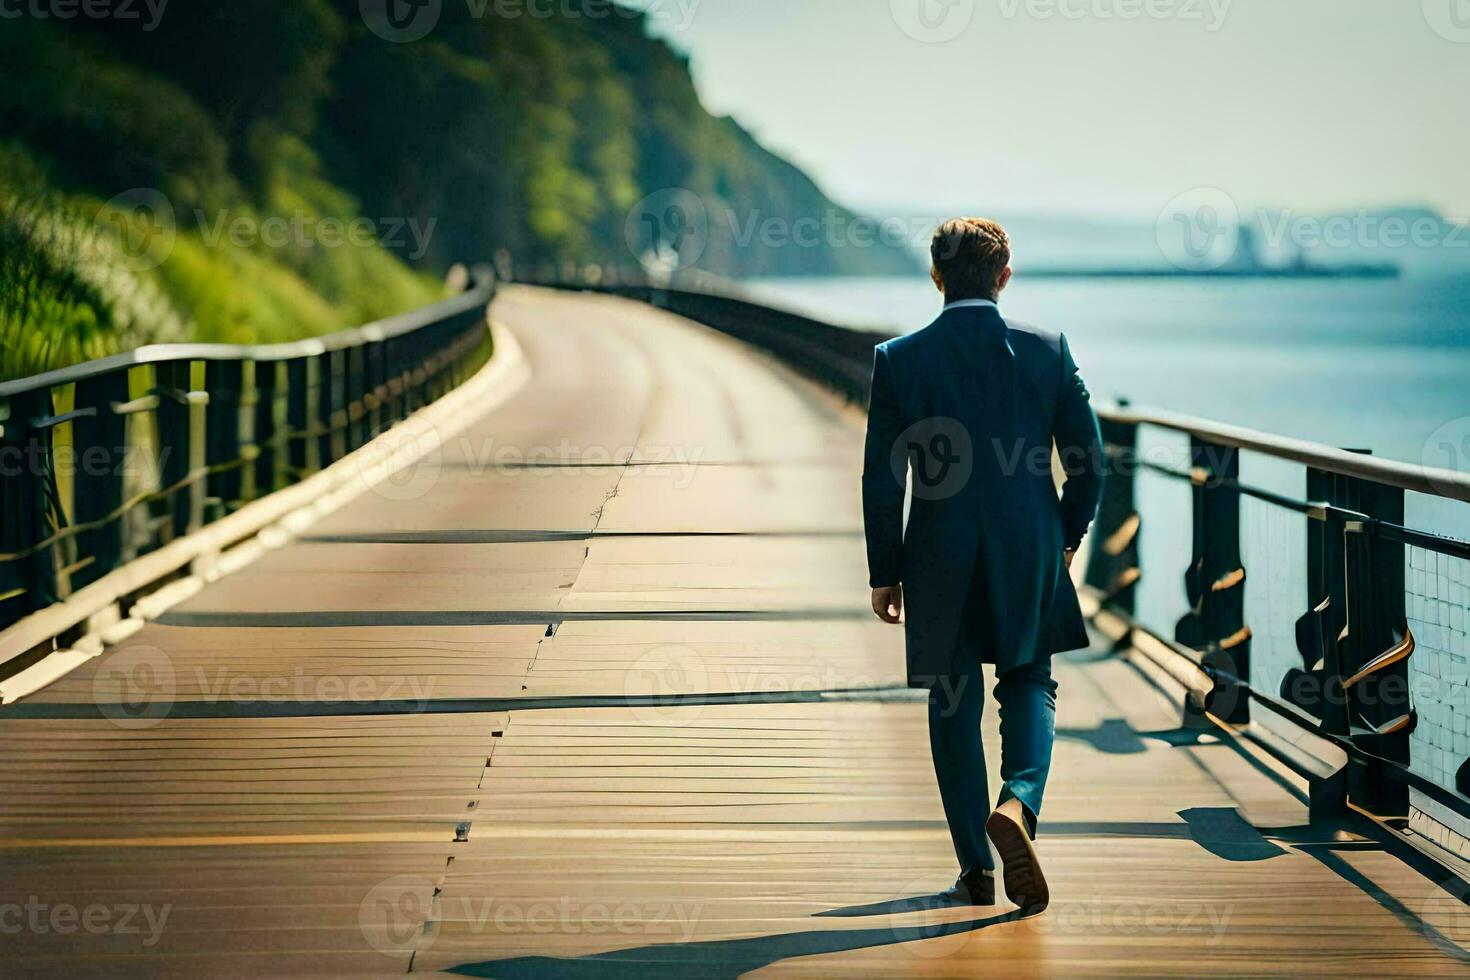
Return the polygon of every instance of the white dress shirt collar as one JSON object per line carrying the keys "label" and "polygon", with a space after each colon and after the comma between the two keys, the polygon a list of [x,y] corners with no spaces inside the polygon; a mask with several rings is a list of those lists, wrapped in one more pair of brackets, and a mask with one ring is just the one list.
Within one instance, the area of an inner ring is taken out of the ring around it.
{"label": "white dress shirt collar", "polygon": [[984,299],[966,299],[947,304],[942,311],[947,312],[957,309],[977,307],[988,307],[998,310],[998,304],[992,300]]}

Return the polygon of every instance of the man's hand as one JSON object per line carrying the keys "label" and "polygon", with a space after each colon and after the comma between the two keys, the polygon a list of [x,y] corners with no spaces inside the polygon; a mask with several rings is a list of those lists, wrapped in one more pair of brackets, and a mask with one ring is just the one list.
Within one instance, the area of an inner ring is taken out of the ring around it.
{"label": "man's hand", "polygon": [[872,591],[872,608],[876,615],[886,623],[895,625],[901,622],[903,604],[902,587],[900,586],[877,588]]}
{"label": "man's hand", "polygon": [[1070,571],[1077,553],[1075,550],[1066,550],[1063,554],[1065,565]]}

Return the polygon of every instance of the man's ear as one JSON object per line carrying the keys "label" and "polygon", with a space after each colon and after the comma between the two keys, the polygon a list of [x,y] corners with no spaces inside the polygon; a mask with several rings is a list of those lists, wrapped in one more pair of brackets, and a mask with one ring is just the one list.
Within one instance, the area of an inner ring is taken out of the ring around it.
{"label": "man's ear", "polygon": [[931,266],[931,279],[938,290],[942,293],[944,292],[944,282],[943,277],[937,267]]}
{"label": "man's ear", "polygon": [[1006,288],[1012,278],[1013,270],[1009,265],[1002,271],[997,284],[997,295]]}

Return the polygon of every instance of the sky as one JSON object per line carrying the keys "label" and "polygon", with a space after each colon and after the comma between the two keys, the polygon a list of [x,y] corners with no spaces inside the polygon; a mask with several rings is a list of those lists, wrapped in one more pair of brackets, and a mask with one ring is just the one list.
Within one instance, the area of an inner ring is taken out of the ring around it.
{"label": "sky", "polygon": [[691,56],[696,85],[711,111],[732,115],[772,149],[799,164],[834,198],[850,206],[885,212],[907,209],[1142,217],[1156,215],[1178,196],[1204,188],[1220,189],[1245,208],[1292,208],[1308,214],[1423,203],[1453,217],[1470,217],[1470,0],[624,0],[652,11],[653,31]]}

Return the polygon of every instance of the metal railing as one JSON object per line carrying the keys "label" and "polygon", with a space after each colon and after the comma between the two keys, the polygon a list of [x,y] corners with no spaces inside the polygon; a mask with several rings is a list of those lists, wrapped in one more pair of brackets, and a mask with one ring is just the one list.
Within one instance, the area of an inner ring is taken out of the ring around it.
{"label": "metal railing", "polygon": [[468,291],[438,304],[355,329],[294,343],[264,346],[189,344],[153,346],[0,385],[0,630],[56,602],[109,572],[340,459],[460,383],[490,353],[485,311],[495,291],[491,276],[480,271]]}
{"label": "metal railing", "polygon": [[643,285],[606,285],[589,286],[540,281],[534,284],[555,288],[593,291],[642,301],[701,323],[767,351],[789,365],[855,401],[866,401],[870,378],[874,346],[888,337],[834,325],[725,294]]}
{"label": "metal railing", "polygon": [[[1470,544],[1441,534],[1405,526],[1405,493],[1425,494],[1457,502],[1470,501],[1470,475],[1405,464],[1172,413],[1122,408],[1100,410],[1110,472],[1085,579],[1107,609],[1191,652],[1213,685],[1201,708],[1228,724],[1249,724],[1254,704],[1338,746],[1349,758],[1347,768],[1310,784],[1313,811],[1330,814],[1350,803],[1381,818],[1407,817],[1412,789],[1462,817],[1470,817],[1466,794],[1470,752],[1457,759],[1454,775],[1432,780],[1411,768],[1411,740],[1422,720],[1414,702],[1420,656],[1453,661],[1454,654],[1433,652],[1415,632],[1406,601],[1412,594],[1410,548],[1454,563],[1470,561]],[[1247,567],[1242,555],[1242,502],[1250,500],[1274,512],[1299,515],[1305,522],[1305,580],[1301,585],[1294,641],[1299,660],[1275,683],[1252,663],[1253,628],[1247,620]],[[1153,473],[1191,488],[1192,554],[1182,570],[1188,610],[1169,632],[1137,618],[1137,594],[1147,575],[1138,545],[1150,522],[1137,505],[1138,474]],[[1242,452],[1301,465],[1306,471],[1301,496],[1286,495],[1241,480]],[[1182,434],[1189,439],[1189,466],[1172,467],[1139,453],[1140,431],[1152,428]],[[1438,665],[1424,673],[1437,686],[1459,686]],[[1448,602],[1463,603],[1450,588]]]}
{"label": "metal railing", "polygon": [[[1405,492],[1470,503],[1470,474],[1414,466],[1187,416],[1120,406],[1098,410],[1110,469],[1084,581],[1100,606],[1136,630],[1148,631],[1205,678],[1209,694],[1191,709],[1231,726],[1250,722],[1252,704],[1338,746],[1350,761],[1346,768],[1311,783],[1312,808],[1317,813],[1339,812],[1350,802],[1380,817],[1401,818],[1408,813],[1410,788],[1466,819],[1470,817],[1470,752],[1462,753],[1433,780],[1411,769],[1411,739],[1421,719],[1414,705],[1410,672],[1429,649],[1411,626],[1405,602],[1421,575],[1408,556],[1413,549],[1437,561],[1470,562],[1470,544],[1405,524]],[[649,302],[761,347],[813,378],[860,402],[866,399],[874,346],[887,335],[839,327],[729,296],[650,286],[542,283],[560,288],[593,289]],[[1300,661],[1279,682],[1253,673],[1246,600],[1247,574],[1241,544],[1243,498],[1306,521],[1306,565],[1294,638]],[[1190,489],[1189,553],[1174,568],[1144,569],[1139,545],[1151,522],[1138,506],[1137,478],[1141,472],[1157,473]],[[1188,613],[1171,625],[1139,622],[1136,598],[1147,577],[1181,575]],[[1282,494],[1240,481],[1240,457],[1246,451],[1306,468],[1301,496]],[[1146,427],[1181,434],[1190,441],[1186,456],[1174,467],[1138,455],[1139,432]],[[1470,603],[1470,564],[1465,564],[1460,597],[1432,598],[1435,604]],[[1458,639],[1470,625],[1470,609],[1464,609]],[[1439,651],[1445,663],[1458,662],[1454,651]],[[1454,721],[1470,736],[1469,705],[1464,721]]]}

